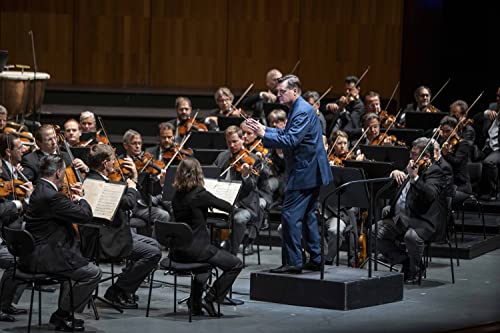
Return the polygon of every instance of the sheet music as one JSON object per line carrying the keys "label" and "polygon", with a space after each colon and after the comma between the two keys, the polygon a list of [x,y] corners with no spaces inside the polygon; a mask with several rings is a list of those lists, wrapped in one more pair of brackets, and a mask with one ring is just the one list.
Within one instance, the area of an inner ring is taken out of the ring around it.
{"label": "sheet music", "polygon": [[[205,189],[211,193],[215,196],[228,202],[233,205],[236,200],[239,190],[241,186],[241,181],[233,181],[229,182],[225,181],[219,181],[215,179],[209,179],[205,178]],[[227,214],[227,213],[214,208],[213,212],[218,213]]]}
{"label": "sheet music", "polygon": [[91,179],[86,179],[83,184],[84,193],[84,197],[89,203],[92,209],[94,218],[99,218],[111,221],[113,218],[119,206],[123,194],[126,188],[125,184],[107,183],[103,181]]}

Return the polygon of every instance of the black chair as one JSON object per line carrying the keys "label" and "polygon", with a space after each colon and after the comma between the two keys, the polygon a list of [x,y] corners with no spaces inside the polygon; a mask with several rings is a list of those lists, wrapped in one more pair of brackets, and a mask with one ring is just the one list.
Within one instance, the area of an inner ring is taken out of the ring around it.
{"label": "black chair", "polygon": [[[462,202],[460,206],[462,212],[461,225],[461,231],[462,233],[461,238],[462,242],[464,241],[465,219],[464,215],[466,208],[471,208],[476,207],[478,212],[478,217],[481,218],[483,233],[483,238],[486,239],[486,227],[483,209],[483,207],[481,203],[475,195],[472,194]],[[479,189],[478,189],[482,174],[482,162],[468,162],[467,166],[470,179],[473,190],[474,193],[479,193]],[[460,210],[456,206],[458,212]]]}
{"label": "black chair", "polygon": [[[161,261],[159,265],[159,269],[165,270],[174,276],[174,313],[176,313],[177,301],[177,275],[190,275],[190,287],[192,286],[194,279],[194,275],[198,272],[213,271],[214,267],[207,263],[183,263],[177,262],[171,258],[172,249],[190,246],[193,240],[192,229],[186,223],[178,222],[167,222],[155,221],[156,236],[160,244],[164,245],[169,253],[169,256]],[[149,317],[150,306],[152,290],[152,283],[155,271],[154,270],[151,274],[150,284],[146,314],[146,317]],[[192,295],[190,295],[188,307],[189,319],[190,323],[192,320],[191,304],[193,304]],[[218,313],[220,317],[220,305],[218,305]],[[217,271],[215,268],[215,272],[217,276]]]}
{"label": "black chair", "polygon": [[[35,242],[33,236],[26,230],[10,228],[3,226],[2,231],[2,236],[6,243],[10,253],[14,256],[13,279],[20,281],[31,286],[31,292],[29,316],[28,327],[28,333],[30,332],[31,326],[35,288],[43,286],[61,284],[65,282],[68,282],[70,286],[70,295],[72,322],[74,326],[73,290],[71,280],[69,278],[55,274],[36,273],[24,271],[18,267],[17,257],[24,257],[30,255],[33,251],[35,247]],[[41,289],[39,288],[38,296],[39,300],[38,316],[39,326],[41,326]],[[0,291],[0,299],[3,289],[3,285]]]}
{"label": "black chair", "polygon": [[[447,197],[447,213],[445,217],[445,222],[443,230],[437,230],[436,232],[430,240],[425,242],[424,254],[423,259],[423,265],[425,268],[424,278],[425,277],[426,269],[432,257],[431,251],[431,247],[433,243],[447,244],[449,249],[449,254],[451,274],[453,285],[455,282],[453,257],[454,252],[450,240],[450,236],[454,226],[451,210],[453,195],[453,194]],[[420,286],[421,283],[422,272],[420,273],[418,282]],[[458,263],[458,253],[455,252],[456,256]],[[453,188],[456,190],[456,187]]]}

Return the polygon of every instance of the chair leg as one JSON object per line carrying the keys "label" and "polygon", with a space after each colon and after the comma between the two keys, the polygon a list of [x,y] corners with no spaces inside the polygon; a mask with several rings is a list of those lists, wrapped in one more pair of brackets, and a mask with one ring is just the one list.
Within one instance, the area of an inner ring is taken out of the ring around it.
{"label": "chair leg", "polygon": [[31,327],[32,316],[33,306],[34,296],[35,284],[33,281],[32,285],[32,289],[30,303],[29,317],[28,326],[28,331],[26,332],[30,333]]}
{"label": "chair leg", "polygon": [[150,305],[151,301],[152,289],[154,277],[155,270],[153,268],[153,271],[151,273],[150,283],[149,287],[148,298],[147,308],[146,313],[146,317],[149,317]]}
{"label": "chair leg", "polygon": [[176,313],[177,297],[177,275],[178,274],[174,273],[174,313]]}
{"label": "chair leg", "polygon": [[42,302],[41,297],[42,299],[41,293],[42,295],[41,288],[39,288],[38,293],[38,325],[41,326],[42,324],[41,316],[42,306]]}
{"label": "chair leg", "polygon": [[270,221],[268,221],[269,226],[268,231],[268,235],[269,249],[271,252],[272,248],[272,242],[271,227]]}
{"label": "chair leg", "polygon": [[464,238],[465,222],[465,217],[464,219],[465,210],[463,210],[462,213],[461,228],[462,226],[461,230],[462,229],[461,240],[462,244],[464,242]]}
{"label": "chair leg", "polygon": [[455,251],[457,264],[457,268],[460,265],[458,252],[458,248],[457,233],[455,228],[453,228],[453,231],[455,243]]}
{"label": "chair leg", "polygon": [[75,318],[74,314],[75,310],[74,302],[73,285],[70,279],[68,279],[69,286],[70,304],[71,311],[72,327],[73,332],[75,329]]}
{"label": "chair leg", "polygon": [[484,214],[482,204],[478,202],[478,209],[482,220],[483,234],[483,239],[486,239],[486,228]]}
{"label": "chair leg", "polygon": [[453,251],[452,246],[450,241],[448,240],[449,251],[450,261],[451,270],[452,280],[453,285],[455,282],[454,272],[453,255]]}
{"label": "chair leg", "polygon": [[[189,301],[190,303],[188,307],[189,322],[191,323],[192,321],[192,312],[193,298],[191,290],[190,292]],[[192,272],[190,275],[190,288],[192,291],[192,288],[194,280],[194,275]]]}
{"label": "chair leg", "polygon": [[257,244],[257,253],[258,261],[258,265],[261,265],[260,250],[260,246],[258,242]]}

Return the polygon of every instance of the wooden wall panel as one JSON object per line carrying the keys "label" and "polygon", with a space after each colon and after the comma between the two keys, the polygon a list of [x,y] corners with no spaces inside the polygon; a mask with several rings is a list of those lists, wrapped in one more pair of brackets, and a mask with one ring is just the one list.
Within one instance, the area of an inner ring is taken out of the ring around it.
{"label": "wooden wall panel", "polygon": [[227,28],[227,4],[227,0],[215,0],[211,1],[199,0],[152,0],[152,19],[151,70],[152,86],[159,87],[204,88],[213,90],[225,83],[226,76]]}
{"label": "wooden wall panel", "polygon": [[120,87],[144,87],[149,86],[150,65],[149,61],[150,47],[150,13],[151,9],[150,0],[76,0],[75,15],[75,53],[74,84],[79,85]]}
{"label": "wooden wall panel", "polygon": [[299,58],[299,40],[300,0],[275,0],[271,1],[261,0],[250,1],[246,0],[233,0],[229,2],[228,47],[228,55],[227,64],[228,68],[227,83],[233,89],[245,89],[250,83],[255,82],[255,89],[265,89],[265,73],[272,68],[277,68],[284,72],[290,72]]}
{"label": "wooden wall panel", "polygon": [[333,0],[313,0],[302,2],[301,35],[301,54],[302,62],[299,72],[305,88],[314,87],[322,91],[333,85],[332,95],[338,95],[343,93],[344,79],[347,75],[360,75],[369,64],[370,70],[362,83],[362,93],[372,89],[378,92],[387,99],[399,79],[402,32],[402,2],[398,0],[355,0],[351,1]]}
{"label": "wooden wall panel", "polygon": [[67,85],[72,83],[72,77],[73,65],[72,61],[73,53],[73,0],[46,0],[42,1],[30,0],[9,1],[0,1],[0,48],[9,50],[9,64],[26,64],[31,66],[33,62],[32,58],[31,41],[28,33],[31,29],[34,33],[38,70],[49,73],[51,77],[49,84]]}

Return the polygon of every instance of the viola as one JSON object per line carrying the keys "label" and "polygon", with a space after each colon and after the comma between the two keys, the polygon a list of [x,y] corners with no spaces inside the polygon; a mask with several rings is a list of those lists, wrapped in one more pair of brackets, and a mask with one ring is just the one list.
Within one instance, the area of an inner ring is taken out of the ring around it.
{"label": "viola", "polygon": [[177,127],[177,131],[180,136],[184,136],[190,132],[192,128],[194,128],[200,131],[208,131],[208,129],[205,124],[198,122],[195,118],[189,117],[189,118]]}
{"label": "viola", "polygon": [[186,148],[182,148],[180,144],[174,144],[171,149],[162,153],[162,160],[165,161],[169,161],[175,156],[176,161],[180,161],[182,160],[186,157],[192,157],[194,153],[192,149]]}
{"label": "viola", "polygon": [[0,178],[0,197],[3,198],[9,197],[10,195],[14,194],[15,197],[21,200],[25,198],[26,194],[25,190],[20,187],[21,184],[22,186],[25,182],[22,180],[13,180],[7,181]]}

